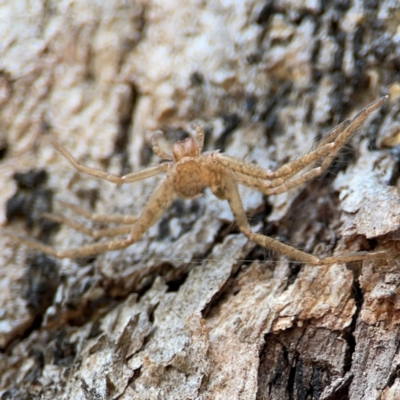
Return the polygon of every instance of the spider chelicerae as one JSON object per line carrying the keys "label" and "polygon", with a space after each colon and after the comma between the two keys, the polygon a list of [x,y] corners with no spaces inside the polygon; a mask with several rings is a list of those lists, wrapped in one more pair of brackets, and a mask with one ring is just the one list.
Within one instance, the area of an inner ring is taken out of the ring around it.
{"label": "spider chelicerae", "polygon": [[138,217],[127,215],[103,215],[93,214],[77,206],[67,203],[62,205],[94,221],[122,224],[113,228],[93,230],[59,215],[51,214],[44,214],[45,218],[65,224],[96,239],[123,235],[127,237],[93,243],[74,248],[59,250],[35,240],[8,231],[4,233],[15,239],[17,243],[24,244],[30,248],[58,258],[75,258],[89,256],[108,251],[122,249],[138,241],[141,237],[161,216],[176,197],[189,198],[200,196],[204,187],[209,187],[212,193],[221,200],[227,200],[240,230],[249,240],[298,261],[315,265],[362,260],[368,258],[382,258],[387,255],[386,251],[349,253],[328,257],[319,257],[306,253],[272,238],[252,231],[247,219],[237,187],[238,183],[259,191],[266,195],[283,193],[320,175],[326,169],[353,132],[371,113],[379,108],[387,100],[388,96],[380,98],[363,109],[353,119],[347,119],[322,138],[315,149],[297,159],[286,164],[273,172],[267,171],[259,166],[234,158],[216,151],[201,153],[204,140],[204,132],[199,124],[193,126],[194,135],[176,143],[167,151],[161,131],[153,136],[153,152],[164,160],[158,165],[122,176],[112,175],[102,171],[79,164],[70,153],[57,142],[53,142],[54,147],[79,171],[95,177],[119,184],[134,182],[161,174],[165,174],[164,180],[154,190],[141,213]]}

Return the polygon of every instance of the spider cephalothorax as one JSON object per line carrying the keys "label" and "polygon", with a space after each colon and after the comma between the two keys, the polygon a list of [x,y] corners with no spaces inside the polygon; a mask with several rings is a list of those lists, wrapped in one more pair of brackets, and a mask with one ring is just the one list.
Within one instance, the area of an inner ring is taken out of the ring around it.
{"label": "spider cephalothorax", "polygon": [[247,186],[268,195],[282,193],[306,182],[321,174],[329,165],[339,150],[347,141],[352,133],[371,113],[382,105],[388,97],[386,96],[377,100],[359,112],[353,119],[344,121],[325,136],[314,150],[272,172],[267,171],[256,165],[228,156],[217,151],[202,153],[204,134],[199,124],[194,126],[194,135],[168,147],[158,131],[153,138],[153,152],[164,160],[158,165],[120,177],[79,164],[59,143],[54,142],[54,146],[77,170],[102,179],[121,184],[140,180],[164,173],[165,177],[151,195],[141,214],[137,217],[120,215],[94,215],[76,206],[62,203],[78,213],[97,221],[127,224],[117,227],[98,230],[91,230],[60,215],[46,214],[46,218],[66,224],[95,238],[110,236],[127,235],[125,239],[118,238],[103,242],[94,243],[71,249],[58,250],[34,240],[6,232],[10,236],[15,238],[20,243],[58,258],[66,258],[83,257],[107,251],[125,248],[140,239],[144,232],[157,221],[176,197],[193,198],[200,195],[206,186],[221,200],[227,200],[240,230],[251,240],[260,245],[281,253],[298,261],[314,264],[326,264],[386,256],[386,252],[361,252],[321,258],[311,255],[264,235],[252,232],[248,222],[237,187],[237,183]]}
{"label": "spider cephalothorax", "polygon": [[179,197],[191,199],[200,196],[204,188],[209,187],[213,189],[221,184],[222,167],[212,161],[212,153],[201,153],[201,148],[198,147],[194,138],[189,137],[181,141],[174,143],[172,147],[172,151],[174,163],[170,167],[169,172],[172,177],[171,181],[175,192]]}

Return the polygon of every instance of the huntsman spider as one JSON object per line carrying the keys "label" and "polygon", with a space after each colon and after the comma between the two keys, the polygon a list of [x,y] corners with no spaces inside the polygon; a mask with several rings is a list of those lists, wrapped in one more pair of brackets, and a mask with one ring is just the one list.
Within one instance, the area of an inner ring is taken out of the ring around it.
{"label": "huntsman spider", "polygon": [[45,218],[65,224],[96,239],[124,235],[125,237],[102,241],[74,248],[59,250],[35,240],[7,231],[6,235],[11,236],[18,243],[57,258],[70,258],[85,257],[112,250],[123,249],[138,241],[141,237],[161,216],[176,197],[190,199],[201,195],[204,188],[209,187],[212,193],[221,200],[227,200],[240,231],[250,240],[257,244],[282,254],[294,260],[314,265],[363,260],[367,258],[383,258],[387,252],[357,252],[327,257],[319,257],[306,253],[272,238],[252,231],[246,216],[236,184],[244,185],[268,195],[283,193],[318,176],[327,169],[333,159],[355,130],[371,113],[381,107],[389,96],[385,96],[372,103],[360,111],[354,118],[346,120],[332,130],[320,140],[316,148],[297,159],[287,163],[273,172],[267,171],[260,167],[215,151],[202,153],[204,134],[199,124],[194,127],[195,134],[172,145],[170,152],[165,150],[159,133],[153,139],[153,152],[163,160],[159,165],[122,176],[111,175],[103,171],[79,164],[73,156],[57,142],[52,143],[77,171],[118,184],[130,183],[165,173],[164,179],[152,193],[140,215],[136,217],[127,215],[100,215],[91,213],[71,204],[62,203],[77,213],[95,221],[122,224],[112,228],[92,230],[62,216],[51,214],[44,214]]}

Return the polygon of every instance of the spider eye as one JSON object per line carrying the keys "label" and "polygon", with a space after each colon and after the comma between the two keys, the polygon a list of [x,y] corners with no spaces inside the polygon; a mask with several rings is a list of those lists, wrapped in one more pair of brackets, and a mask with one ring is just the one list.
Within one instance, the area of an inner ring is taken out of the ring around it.
{"label": "spider eye", "polygon": [[194,139],[190,137],[180,141],[179,141],[173,144],[172,151],[173,157],[175,162],[179,161],[180,160],[185,157],[196,157],[200,155],[199,150],[195,143]]}

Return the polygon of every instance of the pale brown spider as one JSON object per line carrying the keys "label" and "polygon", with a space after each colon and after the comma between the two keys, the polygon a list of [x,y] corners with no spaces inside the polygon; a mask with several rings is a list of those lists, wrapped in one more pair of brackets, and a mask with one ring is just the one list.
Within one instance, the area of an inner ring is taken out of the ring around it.
{"label": "pale brown spider", "polygon": [[92,214],[76,206],[64,203],[64,205],[95,221],[118,223],[129,225],[93,231],[64,217],[45,213],[46,218],[63,223],[95,238],[128,234],[125,239],[117,239],[85,245],[75,248],[63,250],[57,250],[40,242],[9,232],[5,232],[18,242],[36,250],[58,258],[71,258],[84,257],[108,251],[126,248],[140,239],[144,232],[158,220],[176,196],[189,199],[199,196],[205,187],[209,187],[214,195],[221,200],[227,200],[240,230],[251,241],[298,261],[316,265],[384,257],[387,252],[359,252],[321,258],[309,254],[264,235],[252,232],[245,213],[237,187],[238,183],[260,191],[266,195],[283,193],[320,175],[329,165],[339,150],[346,142],[352,133],[372,112],[376,110],[388,99],[387,95],[372,103],[362,110],[352,119],[347,119],[331,131],[320,141],[315,149],[299,158],[284,165],[274,172],[269,172],[256,165],[250,164],[215,151],[202,153],[204,134],[199,125],[194,127],[195,135],[173,144],[171,154],[164,149],[162,138],[157,134],[153,140],[153,152],[165,161],[158,165],[120,177],[79,164],[59,143],[54,142],[54,146],[78,171],[119,184],[141,180],[163,173],[167,174],[160,184],[153,192],[139,217],[119,215],[102,215]]}

